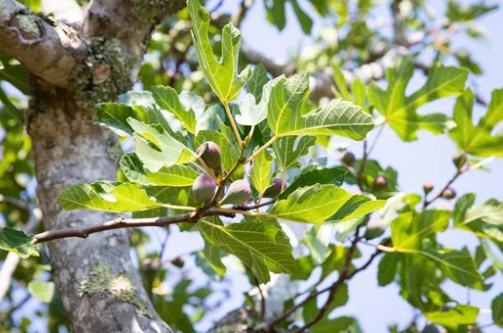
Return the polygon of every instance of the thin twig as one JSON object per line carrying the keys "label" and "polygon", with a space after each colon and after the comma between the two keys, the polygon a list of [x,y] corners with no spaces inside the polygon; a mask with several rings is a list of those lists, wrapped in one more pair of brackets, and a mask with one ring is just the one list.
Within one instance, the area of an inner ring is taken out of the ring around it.
{"label": "thin twig", "polygon": [[236,138],[238,142],[239,147],[242,151],[244,149],[242,140],[231,112],[227,101],[223,101],[224,108],[231,124],[231,126],[235,134]]}
{"label": "thin twig", "polygon": [[272,204],[274,204],[276,200],[272,200],[265,202],[250,206],[246,206],[238,205],[231,207],[235,210],[248,211],[271,205]]}
{"label": "thin twig", "polygon": [[259,282],[258,278],[255,277],[256,286],[260,294],[261,307],[260,310],[260,320],[263,321],[265,320],[266,308],[266,300],[262,290],[260,286],[260,282]]}
{"label": "thin twig", "polygon": [[447,183],[433,198],[429,200],[425,199],[423,203],[423,210],[425,209],[432,203],[441,197],[442,197],[443,192],[457,180],[459,176],[461,176],[464,172],[468,170],[467,168],[458,168],[455,174],[454,175]]}
{"label": "thin twig", "polygon": [[[162,227],[183,222],[197,222],[196,214],[195,212],[172,217],[148,218],[131,219],[119,218],[106,222],[101,225],[87,228],[70,228],[50,230],[33,236],[35,239],[35,243],[40,243],[50,241],[57,239],[73,237],[86,238],[91,234],[104,231],[123,228],[128,228],[154,226]],[[211,209],[206,211],[203,216],[220,216],[235,217],[235,213],[218,211]]]}
{"label": "thin twig", "polygon": [[357,174],[357,182],[359,187],[362,192],[364,192],[363,173],[364,175],[365,166],[368,155],[367,150],[367,141],[365,138],[363,148],[363,156],[359,170]]}
{"label": "thin twig", "polygon": [[257,150],[246,160],[242,163],[245,164],[246,164],[253,160],[256,156],[271,145],[276,141],[278,137],[274,136],[270,139],[270,140]]}

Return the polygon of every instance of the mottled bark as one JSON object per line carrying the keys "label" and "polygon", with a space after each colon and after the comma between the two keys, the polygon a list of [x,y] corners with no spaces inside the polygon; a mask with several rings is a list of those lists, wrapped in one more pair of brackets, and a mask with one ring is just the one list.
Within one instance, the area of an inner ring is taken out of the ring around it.
{"label": "mottled bark", "polygon": [[[86,239],[66,239],[53,241],[48,244],[51,257],[52,273],[65,308],[75,333],[84,332],[171,332],[154,311],[142,286],[140,278],[130,259],[128,231],[124,228],[91,235]],[[45,86],[34,91],[39,105],[43,105],[43,110],[35,109],[29,120],[28,129],[33,140],[40,205],[44,215],[45,229],[98,225],[117,216],[113,214],[86,210],[64,211],[58,201],[59,194],[68,187],[80,183],[88,183],[100,180],[115,180],[117,168],[116,155],[109,153],[117,144],[116,136],[98,125],[93,111],[80,109],[75,103],[71,92],[60,89],[49,89]],[[79,290],[82,280],[97,263],[109,265],[111,275],[124,272],[131,280],[135,289],[135,296],[145,305],[147,312],[151,317],[140,313],[138,306],[122,300],[110,292],[103,292],[92,295],[80,295]]]}

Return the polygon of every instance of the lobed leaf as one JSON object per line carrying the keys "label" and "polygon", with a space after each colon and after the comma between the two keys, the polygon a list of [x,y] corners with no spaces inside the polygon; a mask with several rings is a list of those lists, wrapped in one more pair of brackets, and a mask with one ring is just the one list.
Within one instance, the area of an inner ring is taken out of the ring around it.
{"label": "lobed leaf", "polygon": [[22,258],[27,258],[30,256],[39,256],[38,250],[35,244],[35,239],[27,235],[22,231],[17,230],[9,227],[5,227],[0,230],[0,249],[7,251],[13,252],[17,254]]}

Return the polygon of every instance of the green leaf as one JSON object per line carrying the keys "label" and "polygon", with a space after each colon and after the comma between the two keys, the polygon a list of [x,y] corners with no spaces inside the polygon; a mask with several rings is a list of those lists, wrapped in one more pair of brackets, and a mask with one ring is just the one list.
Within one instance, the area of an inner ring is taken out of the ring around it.
{"label": "green leaf", "polygon": [[369,89],[369,101],[385,118],[391,127],[403,141],[412,141],[417,139],[416,130],[425,129],[435,134],[439,134],[453,127],[452,122],[443,114],[437,114],[419,115],[416,110],[421,106],[431,101],[461,93],[468,75],[468,69],[435,65],[429,73],[426,83],[418,90],[410,96],[405,95],[407,86],[413,75],[414,67],[410,57],[400,57],[386,72],[388,87],[384,89],[374,82]]}
{"label": "green leaf", "polygon": [[300,280],[304,281],[308,279],[315,268],[316,267],[313,262],[311,257],[309,256],[304,256],[297,259],[296,260],[296,268],[295,273],[290,276],[290,280],[293,281]]}
{"label": "green leaf", "polygon": [[306,155],[309,151],[309,147],[315,145],[316,137],[312,136],[304,136],[299,138],[295,136],[286,136],[288,137],[283,137],[275,141],[272,146],[275,154],[275,161],[279,167],[285,170],[291,168],[299,167],[301,165],[297,160],[302,156]]}
{"label": "green leaf", "polygon": [[354,195],[351,199],[346,202],[335,214],[326,221],[328,223],[338,223],[358,218],[366,215],[383,208],[386,203],[386,200],[373,200],[367,196],[361,195]]}
{"label": "green leaf", "polygon": [[298,3],[297,0],[290,0],[291,3],[295,13],[303,31],[308,36],[311,32],[312,27],[313,23],[312,19],[306,14],[306,11],[301,8]]}
{"label": "green leaf", "polygon": [[332,168],[315,169],[310,171],[303,172],[296,178],[292,184],[288,186],[284,192],[280,195],[279,199],[281,200],[285,199],[298,188],[304,187],[317,184],[331,184],[335,186],[340,187],[343,183],[347,172],[348,171],[341,167],[336,167]]}
{"label": "green leaf", "polygon": [[50,304],[53,299],[55,292],[55,283],[53,282],[33,281],[28,282],[28,289],[31,295],[38,299],[43,303]]}
{"label": "green leaf", "polygon": [[161,86],[156,86],[152,88],[153,97],[158,105],[163,109],[175,115],[177,119],[181,121],[185,128],[189,133],[196,134],[196,127],[197,123],[195,114],[192,108],[190,108],[187,110],[181,105],[180,99],[176,91],[172,88],[168,86],[167,87]]}
{"label": "green leaf", "polygon": [[419,253],[427,258],[436,262],[447,277],[457,284],[464,286],[474,286],[483,281],[483,276],[479,273],[471,255],[466,249],[460,251],[451,249],[441,249],[443,250],[427,251],[420,251]]}
{"label": "green leaf", "polygon": [[[24,116],[23,111],[22,111],[13,104],[1,86],[0,87],[0,101],[3,105],[3,108],[9,112],[13,118],[14,118],[19,122],[17,123],[23,124],[24,120]],[[0,72],[1,74],[1,69]]]}
{"label": "green leaf", "polygon": [[34,243],[35,239],[27,235],[23,232],[9,227],[5,227],[0,230],[0,249],[7,251],[13,252],[17,254],[22,258],[27,258],[30,256],[39,256],[37,247]]}
{"label": "green leaf", "polygon": [[356,319],[352,317],[343,316],[333,319],[324,318],[311,327],[310,328],[311,333],[362,333],[361,329]]}
{"label": "green leaf", "polygon": [[135,153],[128,153],[123,155],[120,161],[120,167],[122,171],[128,180],[132,182],[144,185],[151,185],[151,183],[147,180],[146,175],[146,171],[143,166],[143,163],[139,159]]}
{"label": "green leaf", "polygon": [[195,145],[198,146],[202,145],[205,141],[212,141],[216,143],[219,147],[221,152],[221,157],[222,163],[224,170],[228,172],[235,165],[239,158],[240,154],[238,149],[225,135],[220,132],[212,130],[200,130],[195,139]]}
{"label": "green leaf", "polygon": [[327,226],[323,225],[314,225],[311,229],[305,232],[305,236],[304,241],[309,249],[310,253],[313,263],[317,266],[321,265],[330,254],[332,249],[328,246],[332,237],[332,227]]}
{"label": "green leaf", "polygon": [[272,185],[273,166],[273,162],[272,157],[268,154],[266,150],[264,150],[258,154],[253,161],[252,166],[251,164],[249,179],[254,188],[257,190],[261,197],[266,189]]}
{"label": "green leaf", "polygon": [[[256,104],[257,104],[261,101],[264,87],[270,80],[267,74],[267,71],[263,65],[259,64],[253,69],[253,74],[246,87],[248,92],[254,96]],[[237,121],[237,116],[236,119]]]}
{"label": "green leaf", "polygon": [[244,222],[231,224],[224,226],[218,218],[214,217],[207,220],[201,220],[198,226],[206,242],[211,244],[221,250],[236,256],[248,267],[261,283],[267,283],[270,279],[269,270],[275,273],[285,273],[292,274],[295,270],[295,261],[292,255],[292,249],[289,240],[277,222],[264,222],[260,223],[252,222]]}
{"label": "green leaf", "polygon": [[125,136],[129,136],[133,134],[133,131],[127,120],[129,118],[136,118],[136,114],[132,107],[124,104],[112,103],[103,103],[98,105],[97,109],[97,113],[100,124],[104,125],[113,131],[121,137]]}
{"label": "green leaf", "polygon": [[135,131],[133,141],[135,152],[138,157],[150,171],[156,172],[164,166],[170,166],[178,164],[183,164],[192,162],[197,159],[197,155],[182,143],[174,138],[167,132],[165,128],[160,125],[148,125],[129,117],[128,122]]}
{"label": "green leaf", "polygon": [[198,173],[191,167],[184,165],[173,165],[173,166],[161,168],[158,172],[149,172],[147,169],[146,177],[147,181],[154,185],[161,186],[167,186],[180,187],[191,186],[194,182],[194,180],[198,177]]}
{"label": "green leaf", "polygon": [[457,100],[455,106],[453,119],[457,126],[449,134],[451,138],[455,141],[459,149],[468,154],[481,157],[486,157],[494,155],[497,157],[503,157],[503,136],[497,134],[492,137],[492,132],[495,126],[499,124],[503,119],[503,89],[494,90],[492,94],[492,98],[486,113],[480,120],[477,126],[474,125],[472,112],[475,99],[475,95],[468,88]]}
{"label": "green leaf", "polygon": [[337,88],[342,98],[347,101],[351,101],[351,97],[347,88],[347,86],[345,78],[343,73],[339,66],[334,62],[332,63],[333,77],[335,82],[337,86]]}
{"label": "green leaf", "polygon": [[4,80],[10,83],[24,94],[27,95],[31,95],[31,89],[29,83],[29,73],[25,66],[22,65],[19,61],[15,60],[2,52],[0,52],[0,60],[4,66],[0,71],[0,80]]}
{"label": "green leaf", "polygon": [[60,194],[59,199],[60,204],[65,210],[88,209],[117,212],[130,212],[146,210],[163,206],[148,196],[146,191],[130,183],[110,182],[103,181],[90,184],[81,184],[68,188]]}
{"label": "green leaf", "polygon": [[309,91],[309,75],[305,72],[288,79],[284,78],[280,79],[272,88],[268,108],[268,121],[272,131],[278,137],[293,135],[337,135],[357,140],[361,140],[365,138],[367,133],[373,129],[374,123],[371,116],[363,111],[362,109],[349,102],[338,99],[330,102],[322,108],[307,112],[305,104]]}
{"label": "green leaf", "polygon": [[285,200],[281,200],[277,202],[269,213],[275,217],[296,222],[317,223],[322,223],[331,216],[351,198],[351,195],[344,190],[331,185],[323,185],[318,184],[297,189]]}
{"label": "green leaf", "polygon": [[503,327],[503,292],[496,297],[492,300],[491,306],[493,323],[499,327]]}
{"label": "green leaf", "polygon": [[187,4],[193,25],[192,34],[195,48],[198,59],[206,79],[213,90],[223,103],[235,100],[250,77],[253,74],[248,66],[241,74],[237,75],[237,69],[241,38],[240,32],[230,23],[223,28],[222,35],[222,55],[220,61],[216,61],[208,35],[210,19],[208,12],[201,6],[198,0],[189,0]]}
{"label": "green leaf", "polygon": [[401,258],[402,254],[394,253],[385,253],[378,265],[378,286],[385,286],[391,283],[394,279],[397,272],[397,266]]}
{"label": "green leaf", "polygon": [[475,307],[468,305],[458,305],[446,311],[442,311],[425,313],[424,314],[427,319],[432,322],[440,325],[448,329],[457,330],[460,325],[475,324],[479,311],[479,309]]}
{"label": "green leaf", "polygon": [[412,212],[402,214],[391,223],[393,247],[399,252],[406,252],[410,250],[420,249],[422,240],[435,233],[445,231],[448,225],[451,213],[447,211],[435,210],[427,210],[419,214]]}

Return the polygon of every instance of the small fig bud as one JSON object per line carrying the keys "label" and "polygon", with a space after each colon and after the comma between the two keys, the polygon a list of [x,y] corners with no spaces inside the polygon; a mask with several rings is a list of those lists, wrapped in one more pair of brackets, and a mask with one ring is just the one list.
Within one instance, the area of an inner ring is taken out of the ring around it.
{"label": "small fig bud", "polygon": [[344,151],[342,154],[341,159],[341,161],[345,164],[349,166],[353,166],[354,165],[356,160],[354,155],[352,152],[348,151]]}
{"label": "small fig bud", "polygon": [[215,171],[220,172],[221,168],[221,154],[219,146],[214,142],[209,141],[205,142],[197,148],[196,152],[198,155],[202,152],[201,159],[205,162],[207,166]]}
{"label": "small fig bud", "polygon": [[424,182],[423,189],[426,196],[428,194],[433,190],[434,186],[431,182],[426,182],[425,184]]}
{"label": "small fig bud", "polygon": [[283,182],[281,178],[274,178],[272,182],[274,183],[264,191],[263,197],[268,198],[276,198],[282,191]]}
{"label": "small fig bud", "polygon": [[380,175],[376,177],[372,186],[373,191],[380,191],[384,190],[388,187],[389,183],[387,178],[384,176]]}
{"label": "small fig bud", "polygon": [[251,194],[251,190],[249,184],[244,180],[235,180],[229,187],[224,197],[220,203],[223,204],[243,204],[247,202],[250,198]]}
{"label": "small fig bud", "polygon": [[454,199],[456,196],[456,192],[455,190],[451,188],[446,188],[442,193],[442,197],[446,199]]}
{"label": "small fig bud", "polygon": [[377,238],[383,235],[387,227],[387,224],[381,219],[372,219],[368,222],[366,231],[364,235],[364,236],[367,240],[371,240],[372,239]]}
{"label": "small fig bud", "polygon": [[422,333],[438,333],[440,332],[437,327],[433,324],[428,324],[430,325],[426,325],[423,330]]}
{"label": "small fig bud", "polygon": [[455,166],[459,169],[467,162],[467,158],[465,154],[457,153],[453,158],[452,160]]}
{"label": "small fig bud", "polygon": [[196,204],[201,205],[199,204],[208,203],[212,199],[215,192],[216,186],[215,182],[209,175],[202,174],[196,178],[193,184],[192,188],[195,199]]}

